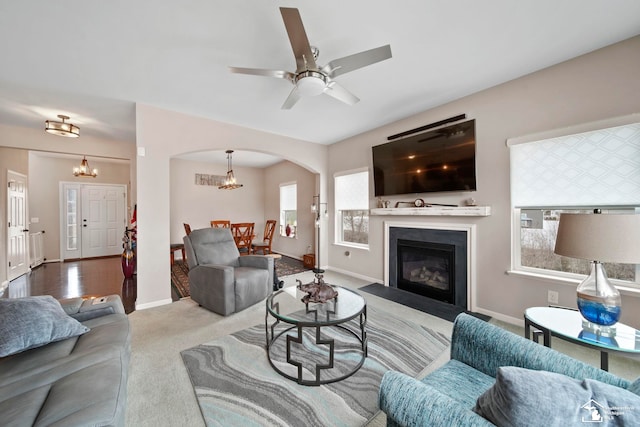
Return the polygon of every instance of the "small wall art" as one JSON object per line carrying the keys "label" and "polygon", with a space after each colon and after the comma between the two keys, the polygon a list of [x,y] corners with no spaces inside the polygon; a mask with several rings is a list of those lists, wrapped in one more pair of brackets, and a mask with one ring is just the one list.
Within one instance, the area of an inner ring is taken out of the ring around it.
{"label": "small wall art", "polygon": [[217,175],[203,174],[195,173],[195,184],[198,185],[219,186],[224,184],[225,176],[223,175]]}

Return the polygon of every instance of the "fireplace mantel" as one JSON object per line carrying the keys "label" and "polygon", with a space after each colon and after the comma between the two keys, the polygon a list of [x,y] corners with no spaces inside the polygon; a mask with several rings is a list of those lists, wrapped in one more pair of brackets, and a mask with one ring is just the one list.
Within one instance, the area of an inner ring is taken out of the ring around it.
{"label": "fireplace mantel", "polygon": [[430,206],[429,207],[391,208],[376,208],[370,210],[370,215],[382,215],[405,216],[470,216],[483,217],[491,215],[491,206],[461,206],[457,207],[449,206]]}

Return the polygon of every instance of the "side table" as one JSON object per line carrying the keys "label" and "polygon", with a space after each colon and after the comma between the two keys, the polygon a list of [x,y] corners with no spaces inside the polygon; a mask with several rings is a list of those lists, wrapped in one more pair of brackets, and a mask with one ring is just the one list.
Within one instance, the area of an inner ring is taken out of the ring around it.
{"label": "side table", "polygon": [[275,291],[282,288],[284,284],[284,282],[279,279],[277,273],[277,268],[276,266],[277,260],[282,258],[282,255],[277,253],[272,253],[264,255],[273,258],[274,262],[273,279],[273,290]]}
{"label": "side table", "polygon": [[175,244],[170,244],[170,264],[173,265],[175,261],[175,252],[177,251],[181,251],[182,259],[184,261],[186,261],[185,252],[185,248],[183,243],[179,243]]}
{"label": "side table", "polygon": [[312,254],[304,254],[303,257],[303,266],[308,269],[314,269],[315,267],[315,254],[310,253]]}
{"label": "side table", "polygon": [[608,372],[608,355],[613,352],[617,352],[640,357],[640,331],[621,323],[615,325],[609,328],[608,333],[588,327],[578,310],[556,307],[532,307],[525,310],[524,318],[525,322],[525,338],[531,339],[531,333],[536,342],[541,334],[545,346],[550,347],[551,343],[551,336],[594,349],[599,350],[601,355],[601,369]]}

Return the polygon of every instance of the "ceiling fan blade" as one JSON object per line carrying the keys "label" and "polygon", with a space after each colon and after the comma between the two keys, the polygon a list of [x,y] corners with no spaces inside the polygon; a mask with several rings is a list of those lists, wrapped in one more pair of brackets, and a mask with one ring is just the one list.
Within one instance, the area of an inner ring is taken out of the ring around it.
{"label": "ceiling fan blade", "polygon": [[287,8],[281,7],[280,9],[293,51],[296,61],[297,66],[296,73],[307,70],[317,70],[317,66],[300,16],[298,9],[294,8]]}
{"label": "ceiling fan blade", "polygon": [[324,91],[324,93],[349,105],[353,105],[359,102],[359,98],[354,95],[348,91],[343,87],[334,81],[331,81],[327,86]]}
{"label": "ceiling fan blade", "polygon": [[392,56],[390,45],[387,45],[358,53],[334,60],[329,63],[321,69],[332,78],[360,68],[391,58]]}
{"label": "ceiling fan blade", "polygon": [[292,81],[295,76],[293,73],[286,71],[280,70],[258,69],[253,68],[233,67],[230,66],[229,69],[232,73],[236,73],[262,76],[279,78],[286,79]]}
{"label": "ceiling fan blade", "polygon": [[285,101],[281,108],[282,109],[291,109],[297,102],[301,97],[301,95],[297,87],[298,86],[294,86],[288,97]]}

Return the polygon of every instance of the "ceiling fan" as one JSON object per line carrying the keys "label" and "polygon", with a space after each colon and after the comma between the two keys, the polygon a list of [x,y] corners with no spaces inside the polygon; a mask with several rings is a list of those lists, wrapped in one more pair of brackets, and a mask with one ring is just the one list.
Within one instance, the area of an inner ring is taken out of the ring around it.
{"label": "ceiling fan", "polygon": [[391,58],[390,44],[351,55],[331,61],[323,67],[317,66],[318,49],[310,45],[298,10],[294,8],[280,8],[283,19],[296,61],[296,71],[292,72],[280,70],[259,69],[251,68],[229,67],[231,72],[236,73],[280,78],[288,80],[295,85],[282,106],[282,109],[291,109],[302,96],[315,96],[323,93],[350,105],[357,103],[359,99],[336,82],[333,78],[346,73]]}

